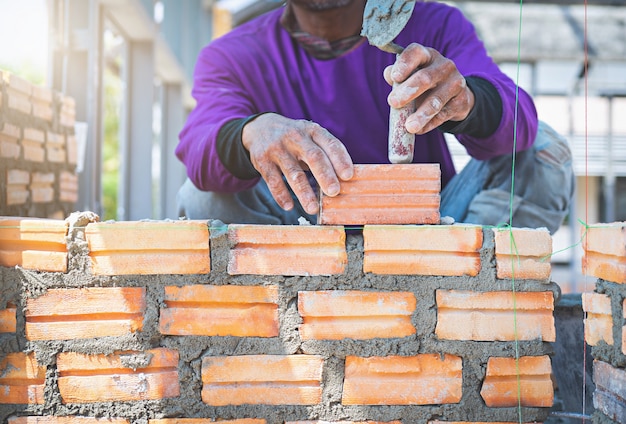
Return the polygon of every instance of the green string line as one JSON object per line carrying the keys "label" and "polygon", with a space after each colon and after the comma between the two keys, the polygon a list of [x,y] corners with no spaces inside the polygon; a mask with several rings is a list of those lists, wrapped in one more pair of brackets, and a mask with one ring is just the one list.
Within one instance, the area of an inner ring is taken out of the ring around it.
{"label": "green string line", "polygon": [[511,269],[512,273],[511,277],[513,308],[514,330],[515,356],[515,360],[517,387],[518,418],[519,424],[523,423],[521,399],[521,380],[519,362],[519,349],[516,296],[515,281],[515,261],[513,260],[514,252],[519,261],[519,256],[512,232],[513,218],[514,190],[515,184],[515,167],[516,155],[519,95],[519,79],[521,63],[521,46],[522,22],[523,0],[520,0],[519,7],[518,41],[517,46],[517,65],[515,87],[515,95],[513,147],[512,155],[510,200],[509,221],[510,227],[509,231],[511,258]]}

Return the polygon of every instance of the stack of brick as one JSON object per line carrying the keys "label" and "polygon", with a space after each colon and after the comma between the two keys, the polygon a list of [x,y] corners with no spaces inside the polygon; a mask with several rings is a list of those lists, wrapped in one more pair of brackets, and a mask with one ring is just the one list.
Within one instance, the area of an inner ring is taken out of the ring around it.
{"label": "stack of brick", "polygon": [[77,161],[77,148],[74,133],[75,108],[73,99],[39,86],[34,85],[12,74],[0,70],[0,170],[0,215],[47,217],[63,218],[73,211],[78,193],[78,180],[75,172]]}
{"label": "stack of brick", "polygon": [[551,240],[547,230],[495,229],[469,225],[364,225],[362,233],[346,231],[343,226],[290,226],[224,225],[215,221],[99,222],[87,213],[66,220],[0,219],[0,421],[13,424],[50,423],[102,423],[197,424],[229,419],[237,424],[350,422],[424,423],[428,424],[542,422],[554,401],[550,353],[555,334],[553,311],[559,287],[549,281]]}
{"label": "stack of brick", "polygon": [[598,278],[594,293],[583,293],[583,308],[586,313],[585,326],[585,341],[592,346],[592,354],[594,358],[593,375],[595,385],[594,400],[595,414],[600,422],[626,422],[626,223],[617,223],[596,225],[586,228],[583,237],[584,248],[583,271],[586,275]]}

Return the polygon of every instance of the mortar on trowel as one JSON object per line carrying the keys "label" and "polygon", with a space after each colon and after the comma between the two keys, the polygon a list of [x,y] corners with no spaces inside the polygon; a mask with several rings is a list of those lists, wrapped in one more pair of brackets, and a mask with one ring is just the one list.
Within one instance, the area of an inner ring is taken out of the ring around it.
{"label": "mortar on trowel", "polygon": [[[370,44],[384,51],[398,55],[403,52],[403,48],[393,41],[406,25],[412,14],[415,4],[415,0],[367,0],[365,7],[361,35],[367,37]],[[415,135],[407,131],[405,127],[407,117],[416,111],[415,102],[413,101],[401,108],[390,107],[388,147],[388,158],[391,163],[410,163],[413,159],[415,139]],[[394,83],[394,88],[399,84]]]}

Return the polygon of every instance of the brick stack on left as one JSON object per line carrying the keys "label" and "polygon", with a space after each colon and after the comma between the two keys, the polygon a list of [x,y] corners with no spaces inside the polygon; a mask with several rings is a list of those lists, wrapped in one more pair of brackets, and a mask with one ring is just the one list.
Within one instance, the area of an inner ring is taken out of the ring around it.
{"label": "brick stack on left", "polygon": [[78,181],[76,173],[77,157],[77,145],[74,132],[75,114],[75,104],[73,99],[51,90],[36,85],[0,69],[0,215],[11,216],[29,216],[47,218],[63,218],[73,211],[78,191]]}

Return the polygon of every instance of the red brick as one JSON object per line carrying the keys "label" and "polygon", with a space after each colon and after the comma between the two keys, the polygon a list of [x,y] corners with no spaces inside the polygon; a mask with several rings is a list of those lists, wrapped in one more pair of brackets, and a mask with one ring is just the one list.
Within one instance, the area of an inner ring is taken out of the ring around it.
{"label": "red brick", "polygon": [[0,131],[0,157],[16,159],[20,158],[21,148],[18,141],[21,136],[21,132],[20,128],[15,126],[8,123],[5,123],[3,127]]}
{"label": "red brick", "polygon": [[67,135],[67,158],[68,164],[73,165],[77,165],[78,155],[78,147],[76,137],[73,135]]}
{"label": "red brick", "polygon": [[160,333],[170,335],[228,336],[247,337],[276,337],[279,333],[278,310],[278,286],[196,286],[179,287],[169,286],[165,287],[165,308],[161,308],[160,315]]}
{"label": "red brick", "polygon": [[303,321],[299,331],[301,338],[305,340],[316,339],[327,339],[338,340],[346,338],[361,339],[404,337],[415,334],[415,328],[411,321],[411,317],[416,307],[416,300],[414,294],[406,292],[374,292],[352,291],[319,291],[315,292],[298,292],[298,309]]}
{"label": "red brick", "polygon": [[55,179],[55,173],[46,173],[36,172],[32,174],[30,188],[31,194],[31,198],[34,203],[48,203],[54,201],[54,190],[53,186]]}
{"label": "red brick", "polygon": [[538,340],[554,342],[556,337],[553,312],[554,308],[554,298],[552,292],[483,292],[448,290],[436,290],[437,312],[437,323],[435,333],[439,339],[486,341]]}
{"label": "red brick", "polygon": [[10,73],[6,71],[0,71],[0,81],[4,81],[6,85],[7,89],[11,89],[23,94],[28,97],[32,96],[33,88],[33,84],[26,80],[14,74]]}
{"label": "red brick", "polygon": [[42,102],[53,103],[53,91],[49,88],[37,85],[32,85],[31,90],[32,90],[31,94],[32,98],[38,101]]}
{"label": "red brick", "polygon": [[229,239],[232,247],[229,254],[228,273],[232,275],[241,274],[276,275],[324,275],[343,274],[347,262],[347,254],[345,246],[345,232],[343,227],[330,227],[306,225],[302,226],[248,225],[235,225],[229,225]]}
{"label": "red brick", "polygon": [[202,378],[203,386],[201,395],[204,402],[212,406],[255,404],[276,405],[313,405],[321,403],[322,391],[321,385],[323,362],[323,358],[318,356],[304,355],[247,355],[245,356],[215,357],[204,357],[202,363]]}
{"label": "red brick", "polygon": [[26,128],[24,131],[24,135],[22,141],[22,146],[24,150],[24,159],[28,161],[43,163],[45,159],[44,143],[45,139],[44,133],[45,132],[30,128]]}
{"label": "red brick", "polygon": [[60,187],[59,200],[63,202],[75,203],[78,199],[78,177],[75,173],[67,171],[61,171],[59,177],[60,183]]}
{"label": "red brick", "polygon": [[594,364],[594,375],[595,389],[593,397],[596,410],[601,412],[608,417],[616,422],[622,422],[626,415],[626,370],[622,368],[616,368],[607,363],[595,359]]}
{"label": "red brick", "polygon": [[67,251],[65,238],[67,233],[67,226],[66,222],[58,220],[23,218],[0,217],[0,266],[11,267],[16,266],[43,271],[60,272],[67,272]]}
{"label": "red brick", "polygon": [[148,421],[148,424],[211,424],[219,421],[219,424],[266,424],[266,420],[262,419],[254,419],[248,418],[228,420],[224,420],[220,419],[216,420],[205,418],[166,418],[164,419],[153,419]]}
{"label": "red brick", "polygon": [[551,377],[552,370],[549,356],[521,356],[517,362],[515,358],[495,357],[489,358],[487,365],[486,376],[480,393],[488,407],[517,407],[519,403],[524,407],[549,407],[553,406],[554,390]]}
{"label": "red brick", "polygon": [[13,417],[8,419],[8,424],[130,424],[129,420],[121,418],[99,418],[76,416],[29,416],[27,417]]}
{"label": "red brick", "polygon": [[552,239],[547,229],[527,229],[513,228],[511,229],[494,229],[497,277],[504,279],[535,279],[542,280],[550,278],[551,269]]}
{"label": "red brick", "polygon": [[7,205],[20,205],[25,203],[28,199],[30,193],[28,189],[28,185],[30,181],[30,172],[18,169],[8,169],[7,174],[6,199]]}
{"label": "red brick", "polygon": [[421,405],[458,403],[462,395],[462,359],[457,356],[446,354],[421,354],[416,356],[408,357],[394,356],[365,358],[353,356],[346,356],[345,377],[343,388],[342,404],[347,405]]}
{"label": "red brick", "polygon": [[45,145],[47,153],[47,161],[55,163],[64,163],[66,159],[65,140],[65,136],[63,135],[51,132],[47,132],[47,140]]}
{"label": "red brick", "polygon": [[16,333],[17,319],[16,315],[17,310],[15,305],[9,302],[4,309],[0,309],[0,333]]}
{"label": "red brick", "polygon": [[112,336],[119,336],[132,333],[142,329],[146,303],[144,288],[96,288],[64,289],[51,289],[38,298],[31,298],[27,300],[25,332],[27,340],[63,340]]}
{"label": "red brick", "polygon": [[589,275],[609,281],[622,284],[626,284],[626,223],[601,224],[583,229],[583,242],[584,254],[582,262],[582,267],[584,275]]}
{"label": "red brick", "polygon": [[58,384],[63,403],[91,403],[95,402],[152,400],[177,397],[180,391],[177,368],[179,359],[178,351],[162,348],[158,348],[142,352],[125,352],[112,355],[95,354],[89,355],[70,352],[60,353],[57,358],[57,367],[59,375]]}
{"label": "red brick", "polygon": [[285,424],[402,424],[401,421],[330,421],[314,420],[308,421],[286,421]]}
{"label": "red brick", "polygon": [[31,99],[32,115],[37,118],[42,119],[48,122],[52,122],[53,114],[52,103],[44,101],[32,100]]}
{"label": "red brick", "polygon": [[21,352],[7,354],[0,362],[0,392],[4,394],[0,398],[0,404],[44,404],[44,392],[46,368],[38,364],[34,353],[28,354]]}
{"label": "red brick", "polygon": [[320,210],[318,223],[325,225],[401,224],[438,224],[440,220],[439,212],[441,184],[441,175],[439,164],[379,164],[375,165],[354,165],[354,177],[348,181],[342,181],[339,194],[335,198],[320,194]]}
{"label": "red brick", "polygon": [[378,274],[397,274],[456,276],[467,275],[474,276],[479,273],[481,265],[479,252],[483,241],[482,227],[470,225],[438,226],[385,225],[379,226],[366,225],[363,230],[364,246],[364,252],[363,271]]}
{"label": "red brick", "polygon": [[7,102],[8,108],[17,111],[21,112],[25,114],[30,114],[32,110],[32,105],[30,97],[27,95],[14,89],[8,88],[6,93],[7,95]]}
{"label": "red brick", "polygon": [[606,295],[597,293],[582,293],[582,303],[583,309],[587,314],[584,320],[584,324],[585,342],[593,346],[597,345],[601,340],[612,346],[614,342],[612,330],[613,327],[611,301],[610,297]]}
{"label": "red brick", "polygon": [[206,221],[152,221],[148,222],[130,221],[128,222],[102,223],[90,223],[86,228],[86,237],[88,242],[93,273],[99,275],[160,274],[205,274],[210,272],[209,233]]}

